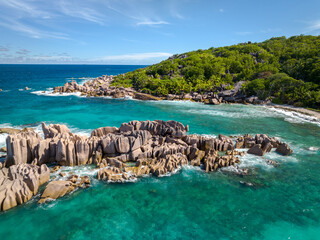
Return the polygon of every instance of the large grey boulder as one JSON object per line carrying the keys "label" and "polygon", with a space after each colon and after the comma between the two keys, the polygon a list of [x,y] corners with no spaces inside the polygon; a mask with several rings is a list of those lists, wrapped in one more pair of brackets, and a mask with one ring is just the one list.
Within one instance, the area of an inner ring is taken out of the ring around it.
{"label": "large grey boulder", "polygon": [[49,168],[45,165],[39,166],[28,164],[17,164],[4,169],[0,170],[0,211],[4,211],[16,206],[24,203],[28,201],[38,192],[39,186],[43,184],[49,180],[50,176],[50,172]]}
{"label": "large grey boulder", "polygon": [[53,200],[64,196],[72,191],[76,188],[76,185],[70,181],[65,181],[61,180],[59,181],[53,181],[48,184],[45,189],[42,195],[41,194],[41,199],[37,202],[39,203],[43,203],[47,201],[48,200]]}

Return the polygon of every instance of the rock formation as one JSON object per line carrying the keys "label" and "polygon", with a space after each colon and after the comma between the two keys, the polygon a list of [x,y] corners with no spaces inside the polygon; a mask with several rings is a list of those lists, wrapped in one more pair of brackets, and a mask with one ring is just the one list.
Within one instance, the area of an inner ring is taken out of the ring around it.
{"label": "rock formation", "polygon": [[289,155],[293,152],[288,145],[289,144],[283,143],[282,143],[278,145],[276,151],[277,152],[283,155]]}
{"label": "rock formation", "polygon": [[246,148],[250,148],[248,151],[249,154],[253,154],[256,155],[261,156],[265,155],[265,153],[269,152],[274,148],[278,148],[278,146],[282,144],[279,140],[273,137],[273,138],[270,137],[264,134],[257,134],[254,138],[250,135],[246,135],[243,137],[239,137],[236,142],[236,148],[241,148],[245,147]]}
{"label": "rock formation", "polygon": [[108,96],[114,98],[123,98],[130,97],[135,99],[144,100],[188,100],[198,102],[202,102],[208,104],[217,105],[223,103],[234,103],[257,104],[266,104],[270,103],[270,100],[266,100],[264,101],[255,96],[251,96],[247,97],[240,91],[244,81],[237,82],[232,90],[227,90],[230,88],[230,84],[226,85],[221,85],[219,88],[219,93],[211,92],[202,92],[204,93],[195,92],[178,94],[169,94],[163,97],[155,96],[149,94],[143,93],[132,88],[118,87],[112,86],[113,76],[104,75],[95,79],[86,82],[82,85],[80,85],[75,81],[67,82],[64,86],[54,87],[53,93],[68,93],[79,92],[83,95],[90,97],[95,97]]}
{"label": "rock formation", "polygon": [[72,191],[76,188],[75,184],[74,184],[70,181],[65,181],[59,180],[61,181],[53,181],[48,184],[45,189],[42,195],[41,194],[41,198],[38,203],[43,203],[50,199],[51,200],[53,200],[63,196]]}
{"label": "rock formation", "polygon": [[80,177],[77,175],[70,175],[67,180],[61,180],[53,181],[49,182],[41,196],[40,201],[39,199],[38,203],[43,203],[47,201],[54,200],[58,198],[62,197],[78,188],[86,188],[90,186],[91,182],[90,183],[90,179],[88,176],[84,176]]}
{"label": "rock formation", "polygon": [[[60,166],[75,166],[89,164],[94,164],[98,167],[97,179],[112,182],[121,182],[134,181],[139,177],[146,175],[162,176],[173,173],[185,165],[189,164],[203,168],[207,172],[216,171],[220,168],[235,166],[240,162],[239,156],[243,156],[246,152],[237,150],[245,148],[249,149],[247,153],[262,156],[273,148],[284,156],[293,152],[288,145],[276,139],[263,134],[258,134],[254,136],[246,135],[232,138],[221,134],[216,138],[197,135],[186,135],[189,130],[188,125],[184,126],[181,122],[156,120],[154,121],[133,121],[121,124],[120,128],[114,127],[104,127],[93,130],[90,137],[80,136],[72,133],[65,125],[53,124],[48,125],[42,124],[44,139],[37,133],[32,130],[10,134],[6,139],[7,155],[5,163],[0,165],[0,199],[1,209],[5,210],[30,199],[38,191],[38,187],[49,179],[50,170],[44,164],[49,163],[57,165],[51,169],[52,173],[60,170]],[[39,201],[41,203],[61,197],[78,188],[90,186],[90,177],[67,176],[64,172],[59,173],[64,180],[53,181],[48,184]]]}
{"label": "rock formation", "polygon": [[[290,154],[293,151],[285,144],[276,139],[263,134],[258,134],[254,137],[250,135],[246,135],[238,137],[235,142],[229,137],[220,134],[218,138],[207,137],[198,135],[186,135],[189,129],[188,125],[184,125],[175,121],[165,121],[157,120],[153,121],[133,121],[121,124],[120,128],[112,127],[104,127],[96,129],[92,132],[90,137],[79,136],[72,133],[65,125],[53,124],[47,125],[43,123],[42,127],[45,139],[33,131],[21,132],[9,135],[6,141],[7,145],[6,167],[22,163],[33,163],[39,165],[46,163],[56,163],[63,166],[72,166],[88,164],[95,164],[101,168],[107,165],[115,166],[119,168],[123,167],[123,163],[130,161],[135,162],[139,160],[152,159],[159,161],[170,155],[182,154],[195,166],[200,166],[209,153],[213,156],[212,151],[220,152],[225,151],[229,151],[232,156],[236,155],[234,149],[237,148],[249,148],[248,153],[263,156],[266,152],[270,152],[272,148],[277,148],[276,151],[284,155]],[[227,161],[226,165],[218,159],[221,163],[215,166],[222,167],[232,165],[236,163],[235,159],[221,159]],[[216,162],[212,160],[213,168]],[[105,163],[101,162],[105,158]]]}
{"label": "rock formation", "polygon": [[21,164],[14,165],[7,168],[3,168],[0,172],[0,211],[4,211],[21,204],[27,202],[34,195],[38,192],[39,186],[45,183],[49,180],[50,176],[50,170],[46,165],[36,166],[28,164],[20,163]]}

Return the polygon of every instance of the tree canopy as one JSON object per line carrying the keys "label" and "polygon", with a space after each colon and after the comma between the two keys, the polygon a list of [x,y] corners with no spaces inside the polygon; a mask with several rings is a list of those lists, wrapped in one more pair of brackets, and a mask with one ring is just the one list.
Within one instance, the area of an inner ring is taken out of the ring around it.
{"label": "tree canopy", "polygon": [[193,91],[201,93],[207,91],[217,91],[222,84],[231,88],[237,81],[246,81],[243,87],[243,91],[248,95],[256,95],[262,99],[270,98],[277,103],[284,103],[315,108],[320,108],[320,36],[302,36],[284,37],[272,38],[266,41],[259,43],[242,43],[226,47],[210,48],[206,50],[199,50],[175,55],[157,64],[131,72],[117,76],[113,83],[116,86],[132,87],[143,92],[159,96],[164,96],[168,94],[176,94],[187,93]]}

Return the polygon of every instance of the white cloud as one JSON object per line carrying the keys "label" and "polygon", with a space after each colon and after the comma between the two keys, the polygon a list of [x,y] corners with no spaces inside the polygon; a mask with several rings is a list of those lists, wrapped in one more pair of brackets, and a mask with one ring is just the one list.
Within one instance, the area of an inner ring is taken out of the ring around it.
{"label": "white cloud", "polygon": [[37,17],[46,18],[50,18],[51,15],[52,14],[47,11],[41,10],[36,6],[27,1],[15,0],[0,0],[0,5],[2,5],[8,8],[12,9],[17,13],[22,13],[22,12],[26,13],[30,16]]}
{"label": "white cloud", "polygon": [[245,36],[253,34],[253,32],[247,31],[243,31],[241,32],[236,32],[237,35]]}
{"label": "white cloud", "polygon": [[77,58],[70,56],[66,53],[56,53],[45,55],[44,54],[38,55],[33,55],[27,54],[29,51],[24,49],[20,49],[19,52],[23,52],[26,51],[26,54],[20,54],[16,53],[16,55],[0,55],[0,63],[54,63],[77,64],[148,64],[157,62],[165,59],[173,55],[170,53],[161,52],[143,53],[117,55],[107,56],[96,58],[85,59]]}
{"label": "white cloud", "polygon": [[91,22],[97,23],[101,25],[103,25],[104,21],[105,21],[104,16],[92,7],[90,5],[86,5],[86,2],[83,2],[79,1],[73,2],[62,0],[61,0],[57,2],[57,3],[62,13],[68,16],[70,16],[74,18],[78,18]]}
{"label": "white cloud", "polygon": [[147,20],[145,21],[139,22],[137,23],[138,27],[140,25],[149,25],[147,26],[154,25],[162,25],[169,24],[168,22],[164,21],[153,21]]}
{"label": "white cloud", "polygon": [[60,39],[69,40],[69,39],[68,35],[61,33],[57,32],[53,32],[43,31],[39,29],[23,24],[17,21],[11,20],[7,20],[7,22],[1,21],[0,22],[0,26],[1,26],[5,27],[14,31],[20,32],[26,34],[31,37],[34,38],[53,38]]}
{"label": "white cloud", "polygon": [[[0,0],[0,7],[1,11],[0,18],[0,26],[23,34],[33,38],[49,38],[70,39],[68,35],[60,31],[67,31],[64,25],[79,20],[95,24],[106,26],[113,24],[117,24],[133,26],[161,26],[170,24],[167,18],[175,18],[184,19],[178,10],[181,11],[181,2],[176,0],[165,0],[161,3],[155,0],[89,0],[57,0],[53,1],[43,0]],[[77,27],[75,31],[79,31]]]}
{"label": "white cloud", "polygon": [[72,61],[72,58],[70,56],[66,56],[54,55],[53,56],[47,55],[41,55],[39,56],[32,56],[28,58],[28,61],[35,62],[64,62],[68,61],[68,62]]}
{"label": "white cloud", "polygon": [[134,61],[148,60],[156,58],[163,58],[172,56],[172,54],[171,53],[159,52],[154,52],[152,53],[142,53],[130,54],[120,55],[106,56],[94,59],[91,61],[129,61],[136,60]]}
{"label": "white cloud", "polygon": [[312,22],[307,23],[310,25],[306,28],[306,32],[311,32],[315,31],[320,30],[320,20],[316,20]]}

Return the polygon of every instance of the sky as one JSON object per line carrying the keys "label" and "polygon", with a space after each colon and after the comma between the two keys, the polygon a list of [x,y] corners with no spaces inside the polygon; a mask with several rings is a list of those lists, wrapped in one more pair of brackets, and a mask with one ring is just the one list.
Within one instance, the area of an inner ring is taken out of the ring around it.
{"label": "sky", "polygon": [[231,45],[248,41],[257,42],[263,41],[272,37],[300,35],[320,35],[320,0],[270,0],[266,1],[258,0],[0,0],[0,63],[5,64],[17,63],[42,64],[139,64],[147,65],[153,64],[165,59],[174,54],[200,49]]}

